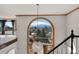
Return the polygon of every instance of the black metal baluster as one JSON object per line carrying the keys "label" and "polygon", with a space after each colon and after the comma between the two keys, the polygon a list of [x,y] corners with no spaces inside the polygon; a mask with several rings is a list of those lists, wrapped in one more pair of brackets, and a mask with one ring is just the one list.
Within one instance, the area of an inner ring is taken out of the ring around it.
{"label": "black metal baluster", "polygon": [[73,54],[73,41],[74,37],[73,30],[71,30],[71,54]]}

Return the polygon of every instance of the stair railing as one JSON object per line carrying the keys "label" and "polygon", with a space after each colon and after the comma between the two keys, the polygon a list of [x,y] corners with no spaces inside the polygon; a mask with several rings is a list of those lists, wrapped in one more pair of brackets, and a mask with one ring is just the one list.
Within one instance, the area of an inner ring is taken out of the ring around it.
{"label": "stair railing", "polygon": [[49,54],[55,50],[60,46],[70,39],[71,37],[71,54],[73,54],[73,40],[74,38],[78,38],[79,36],[78,35],[74,35],[73,31],[74,32],[75,31],[71,30],[71,34],[64,40],[55,47],[48,52],[46,53]]}
{"label": "stair railing", "polygon": [[15,39],[10,41],[2,44],[0,46],[0,50],[16,42],[17,42],[17,38]]}

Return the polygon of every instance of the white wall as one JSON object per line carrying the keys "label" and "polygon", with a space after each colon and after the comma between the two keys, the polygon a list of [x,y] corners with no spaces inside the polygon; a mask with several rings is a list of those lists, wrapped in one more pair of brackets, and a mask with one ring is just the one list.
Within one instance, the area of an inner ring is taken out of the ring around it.
{"label": "white wall", "polygon": [[[16,49],[17,52],[15,53],[24,53],[22,54],[27,53],[27,28],[29,24],[29,22],[30,22],[36,17],[34,16],[16,16],[17,26],[17,30],[18,42],[17,51]],[[55,30],[55,46],[60,43],[60,42],[66,38],[65,36],[67,35],[65,34],[66,28],[66,24],[65,26],[66,21],[66,17],[64,16],[41,16],[39,17],[44,17],[48,19],[54,24]],[[61,47],[59,50],[59,53],[61,53]]]}
{"label": "white wall", "polygon": [[66,33],[70,34],[71,30],[73,29],[75,34],[79,34],[79,8],[77,11],[73,12],[67,16],[67,26],[68,24],[67,28],[68,30],[67,29],[68,32]]}

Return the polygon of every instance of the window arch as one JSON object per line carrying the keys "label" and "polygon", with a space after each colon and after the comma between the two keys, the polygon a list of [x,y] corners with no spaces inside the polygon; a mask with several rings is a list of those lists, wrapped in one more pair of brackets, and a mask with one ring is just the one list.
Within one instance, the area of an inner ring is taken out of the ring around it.
{"label": "window arch", "polygon": [[36,18],[29,23],[27,30],[27,46],[28,44],[27,48],[28,48],[27,52],[29,53],[28,49],[29,51],[29,48],[32,48],[32,46],[28,45],[32,43],[30,42],[33,42],[33,38],[35,40],[41,41],[40,42],[49,44],[53,44],[54,47],[54,33],[55,35],[54,31],[55,32],[53,23],[49,20],[45,18],[41,17],[37,18]]}

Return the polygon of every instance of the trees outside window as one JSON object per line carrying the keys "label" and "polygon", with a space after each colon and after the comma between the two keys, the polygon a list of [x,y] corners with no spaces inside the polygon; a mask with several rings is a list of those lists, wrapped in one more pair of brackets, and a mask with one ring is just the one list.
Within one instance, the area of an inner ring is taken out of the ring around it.
{"label": "trees outside window", "polygon": [[44,19],[37,19],[39,20],[34,20],[30,25],[30,34],[28,35],[33,36],[34,36],[34,39],[37,40],[38,40],[44,43],[49,42],[49,37],[51,37],[51,34],[48,33],[52,33],[52,27],[50,23],[48,23],[50,22]]}

